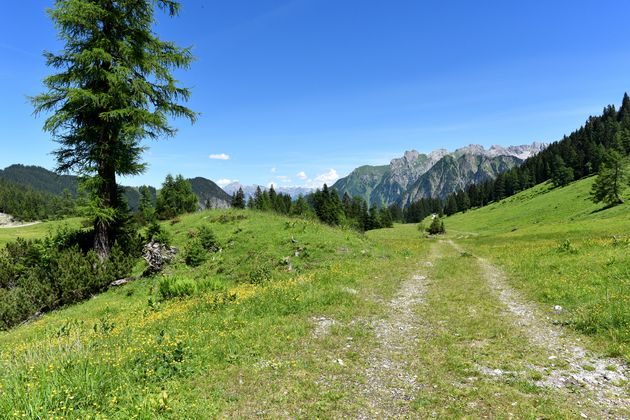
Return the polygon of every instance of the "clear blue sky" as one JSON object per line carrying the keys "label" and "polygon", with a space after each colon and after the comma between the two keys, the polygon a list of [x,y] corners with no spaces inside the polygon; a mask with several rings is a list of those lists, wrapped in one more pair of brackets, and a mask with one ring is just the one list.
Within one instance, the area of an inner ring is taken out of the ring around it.
{"label": "clear blue sky", "polygon": [[[558,140],[610,103],[618,105],[625,90],[630,92],[630,44],[628,37],[629,1],[502,1],[330,0],[183,0],[183,12],[174,20],[161,15],[155,30],[163,39],[193,46],[197,60],[190,71],[177,75],[183,84],[194,89],[189,106],[202,114],[194,127],[183,121],[174,122],[181,129],[176,137],[152,143],[145,157],[150,166],[146,174],[125,180],[125,184],[160,184],[168,173],[263,184],[294,185],[314,184],[344,175],[361,164],[383,164],[412,148],[425,153],[440,147],[452,149],[472,143],[505,145]],[[61,47],[45,10],[53,0],[25,0],[4,3],[0,20],[0,143],[0,168],[14,163],[35,164],[53,169],[53,141],[41,129],[43,118],[34,118],[26,97],[43,91],[41,80],[52,70],[45,68],[42,50],[58,51]],[[229,155],[229,160],[209,159],[209,155]]]}

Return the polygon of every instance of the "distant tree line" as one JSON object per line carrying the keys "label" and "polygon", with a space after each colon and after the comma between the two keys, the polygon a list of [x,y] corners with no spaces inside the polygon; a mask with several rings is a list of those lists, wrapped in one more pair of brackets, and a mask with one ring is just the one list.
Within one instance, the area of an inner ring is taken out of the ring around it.
{"label": "distant tree line", "polygon": [[16,184],[0,179],[0,212],[9,214],[22,221],[28,221],[61,218],[75,215],[77,211],[75,201],[69,190],[65,189],[61,195],[57,195],[35,190],[31,188]]}
{"label": "distant tree line", "polygon": [[[258,187],[252,197],[245,204],[244,191],[240,188],[235,192],[232,198],[232,207],[244,209],[246,207],[253,210],[270,211],[285,215],[302,216],[316,218],[322,222],[334,226],[346,226],[362,231],[393,226],[394,218],[389,208],[379,208],[375,207],[369,208],[365,200],[360,197],[351,197],[346,193],[342,198],[335,189],[331,189],[326,184],[321,188],[306,196],[301,195],[294,201],[289,194],[277,193],[272,185],[267,191]],[[402,221],[402,211],[398,205],[399,213],[398,221]]]}

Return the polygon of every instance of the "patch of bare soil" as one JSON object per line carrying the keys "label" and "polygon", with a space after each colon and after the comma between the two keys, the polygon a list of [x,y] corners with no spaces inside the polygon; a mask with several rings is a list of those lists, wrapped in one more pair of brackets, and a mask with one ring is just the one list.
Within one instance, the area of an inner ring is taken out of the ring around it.
{"label": "patch of bare soil", "polygon": [[[546,350],[551,367],[527,366],[539,372],[543,378],[535,382],[540,386],[557,389],[566,389],[573,393],[582,393],[587,398],[608,411],[613,418],[620,412],[627,413],[618,418],[630,415],[630,369],[624,361],[611,358],[600,357],[591,353],[578,344],[576,339],[568,336],[562,328],[551,323],[550,319],[542,314],[540,310],[532,304],[526,302],[524,298],[507,284],[505,275],[502,271],[485,260],[480,258],[479,263],[491,288],[497,295],[500,300],[515,317],[515,323],[534,345]],[[498,370],[483,368],[481,371],[489,376],[500,376]],[[464,252],[459,246],[449,240],[449,242],[457,251]]]}

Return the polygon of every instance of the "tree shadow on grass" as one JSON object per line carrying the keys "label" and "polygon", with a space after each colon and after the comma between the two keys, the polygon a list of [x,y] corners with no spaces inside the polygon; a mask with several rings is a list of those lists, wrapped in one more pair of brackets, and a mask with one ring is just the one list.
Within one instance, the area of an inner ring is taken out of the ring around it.
{"label": "tree shadow on grass", "polygon": [[612,208],[617,206],[621,204],[623,204],[623,202],[617,202],[615,203],[609,204],[601,208],[591,211],[590,214],[595,214]]}

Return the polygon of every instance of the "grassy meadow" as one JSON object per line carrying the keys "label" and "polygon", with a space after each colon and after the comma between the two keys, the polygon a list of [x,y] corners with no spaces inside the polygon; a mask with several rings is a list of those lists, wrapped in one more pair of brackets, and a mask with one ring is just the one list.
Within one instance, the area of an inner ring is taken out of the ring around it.
{"label": "grassy meadow", "polygon": [[[311,413],[324,413],[337,398],[319,399],[319,390],[308,376],[317,376],[318,351],[308,357],[298,358],[313,327],[312,317],[333,317],[340,320],[377,310],[379,306],[358,297],[357,291],[389,295],[410,270],[404,263],[425,245],[390,242],[383,247],[355,232],[330,228],[314,222],[248,211],[210,211],[182,217],[180,222],[164,224],[182,253],[163,275],[138,281],[99,295],[86,302],[50,313],[35,322],[0,334],[0,417],[56,418],[67,417],[94,418],[150,418],[175,415],[179,418],[208,418],[232,408],[245,412],[257,401],[241,396],[264,391],[268,397],[277,391],[287,400]],[[199,267],[190,268],[181,261],[187,244],[201,225],[211,225],[222,248]],[[204,286],[188,296],[166,300],[160,298],[159,285],[165,277],[184,283],[192,280]],[[287,395],[277,389],[272,378],[282,371],[296,378]]]}
{"label": "grassy meadow", "polygon": [[[578,394],[539,387],[540,368],[553,366],[548,349],[533,346],[511,315],[498,316],[504,306],[491,291],[476,259],[459,252],[441,238],[428,238],[413,224],[361,233],[333,228],[312,221],[247,210],[215,210],[195,213],[162,224],[180,253],[162,274],[109,290],[87,301],[52,312],[35,321],[0,334],[0,418],[159,418],[298,417],[302,418],[379,417],[382,413],[370,411],[378,399],[364,392],[375,379],[370,373],[375,359],[396,364],[405,377],[415,378],[409,400],[385,399],[407,417],[575,418],[583,414],[597,418],[602,412]],[[446,219],[447,236],[475,256],[484,257],[506,271],[511,285],[549,312],[555,322],[571,327],[584,346],[630,360],[629,315],[630,224],[627,204],[604,210],[588,201],[589,179],[555,190],[543,184],[504,201]],[[383,339],[382,322],[395,322],[398,313],[390,306],[413,275],[422,275],[424,293],[409,311],[414,337],[399,354]],[[203,226],[211,227],[221,248],[196,267],[185,265],[185,259]],[[38,224],[22,231],[33,236],[46,235],[52,224]],[[566,309],[560,314],[551,314],[554,304]]]}
{"label": "grassy meadow", "polygon": [[34,239],[41,238],[63,227],[75,229],[81,226],[82,218],[67,218],[67,219],[43,222],[21,227],[4,227],[0,228],[0,247],[19,238],[28,239]]}
{"label": "grassy meadow", "polygon": [[473,254],[487,258],[507,271],[511,284],[551,312],[556,304],[565,309],[557,321],[566,324],[580,332],[594,337],[606,354],[613,356],[621,356],[630,361],[630,207],[627,203],[610,208],[591,202],[589,192],[594,178],[588,178],[554,190],[548,183],[540,185],[497,203],[447,218],[445,222],[448,233]]}

